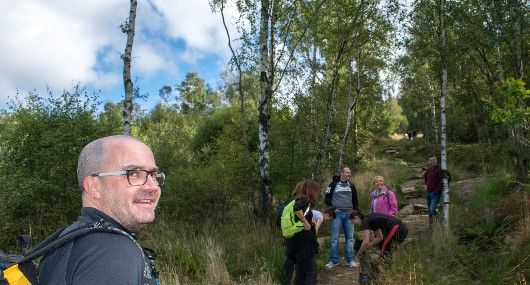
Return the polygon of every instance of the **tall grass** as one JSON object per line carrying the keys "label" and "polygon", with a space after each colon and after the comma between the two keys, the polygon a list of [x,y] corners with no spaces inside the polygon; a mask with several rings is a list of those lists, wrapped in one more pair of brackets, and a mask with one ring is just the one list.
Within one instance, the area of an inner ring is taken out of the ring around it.
{"label": "tall grass", "polygon": [[[413,240],[407,242],[389,259],[380,264],[380,272],[373,281],[378,284],[527,284],[530,280],[530,214],[529,187],[516,189],[510,184],[511,175],[503,174],[491,177],[469,200],[457,197],[451,197],[450,221],[451,231],[445,234],[440,225],[435,224],[432,231],[419,231]],[[160,254],[158,263],[164,284],[277,284],[284,259],[283,239],[277,228],[269,228],[254,220],[253,215],[233,210],[233,213],[224,213],[223,219],[218,219],[213,215],[205,215],[204,219],[183,222],[181,217],[162,216],[157,218],[156,223],[142,235],[143,242]],[[410,165],[401,164],[398,159],[386,157],[381,149],[373,149],[375,155],[369,160],[364,160],[360,166],[355,166],[354,181],[358,191],[361,209],[366,210],[374,176],[382,174],[387,185],[400,195],[399,185],[416,174]],[[420,140],[410,141],[388,141],[383,142],[401,148],[399,156],[407,161],[422,165],[431,152]],[[477,149],[464,147],[452,152],[462,159],[453,174],[453,178],[475,176],[479,173],[481,162],[474,153],[471,161],[465,162],[466,153]],[[321,252],[317,256],[317,265],[321,270],[328,257],[329,242],[325,241],[321,246]],[[324,223],[321,233],[329,232],[329,224]],[[494,170],[497,166],[491,165],[489,169]]]}
{"label": "tall grass", "polygon": [[450,221],[451,229],[450,233],[444,233],[436,223],[432,231],[422,233],[413,241],[405,245],[400,251],[396,252],[390,261],[384,263],[376,283],[383,284],[526,284],[530,279],[530,222],[528,210],[529,202],[527,192],[509,187],[509,177],[493,178],[481,188],[470,201],[461,201],[465,204],[451,205],[451,212]]}
{"label": "tall grass", "polygon": [[222,285],[235,284],[274,284],[274,280],[279,278],[279,269],[283,261],[283,248],[279,240],[274,237],[278,232],[271,233],[269,229],[242,218],[238,226],[228,223],[209,224],[209,226],[198,229],[188,224],[179,225],[171,222],[167,217],[161,217],[142,237],[142,242],[159,253],[158,264],[163,284],[218,284]]}

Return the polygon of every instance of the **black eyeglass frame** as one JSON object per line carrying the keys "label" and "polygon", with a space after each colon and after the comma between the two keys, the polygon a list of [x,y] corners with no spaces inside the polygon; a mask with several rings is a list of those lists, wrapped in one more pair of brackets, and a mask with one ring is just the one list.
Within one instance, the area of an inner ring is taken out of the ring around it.
{"label": "black eyeglass frame", "polygon": [[[156,182],[158,186],[162,186],[164,184],[165,180],[165,175],[164,173],[157,170],[149,171],[150,170],[136,169],[129,169],[127,170],[119,170],[107,172],[96,173],[89,175],[93,177],[98,177],[119,176],[126,175],[128,183],[132,186],[141,186],[146,184],[149,176],[153,177]],[[133,172],[134,173],[139,171],[141,171],[146,173],[143,183],[139,184],[135,184],[131,183],[130,176]]]}

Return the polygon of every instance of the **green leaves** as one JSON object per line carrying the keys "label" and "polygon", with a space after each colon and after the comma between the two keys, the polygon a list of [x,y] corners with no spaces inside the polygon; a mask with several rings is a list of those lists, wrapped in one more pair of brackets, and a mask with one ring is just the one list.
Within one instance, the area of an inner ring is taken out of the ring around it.
{"label": "green leaves", "polygon": [[530,90],[525,88],[525,83],[523,80],[510,77],[504,82],[497,86],[500,96],[500,100],[493,100],[483,99],[484,103],[490,108],[492,120],[505,126],[511,129],[517,124],[525,120],[528,121],[530,118]]}
{"label": "green leaves", "polygon": [[0,247],[5,248],[7,244],[13,245],[17,234],[28,233],[33,226],[38,228],[35,239],[39,240],[56,229],[75,219],[80,207],[80,193],[76,176],[77,158],[83,146],[94,139],[109,134],[114,127],[109,127],[113,122],[97,122],[95,115],[97,96],[88,94],[84,88],[77,85],[70,91],[65,91],[57,95],[50,92],[46,97],[32,93],[25,99],[11,103],[11,111],[2,118],[2,127],[0,131],[0,183],[4,186],[0,188],[0,230],[4,233],[0,239]]}

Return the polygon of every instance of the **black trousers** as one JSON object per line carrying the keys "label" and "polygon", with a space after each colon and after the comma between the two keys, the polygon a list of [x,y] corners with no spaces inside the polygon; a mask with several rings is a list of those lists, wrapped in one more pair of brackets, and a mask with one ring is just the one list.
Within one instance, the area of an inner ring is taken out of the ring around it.
{"label": "black trousers", "polygon": [[312,285],[316,284],[317,280],[317,275],[316,260],[314,255],[311,257],[306,259],[303,263],[299,261],[296,265],[295,285]]}
{"label": "black trousers", "polygon": [[282,270],[281,280],[281,284],[284,285],[290,285],[295,267],[295,259],[291,257],[287,256]]}

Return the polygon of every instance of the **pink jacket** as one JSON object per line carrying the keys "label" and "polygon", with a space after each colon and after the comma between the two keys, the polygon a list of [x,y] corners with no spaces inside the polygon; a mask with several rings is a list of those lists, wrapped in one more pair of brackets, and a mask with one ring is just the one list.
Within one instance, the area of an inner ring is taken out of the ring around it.
{"label": "pink jacket", "polygon": [[398,209],[397,200],[394,192],[388,190],[386,186],[381,189],[376,189],[370,193],[370,208],[369,213],[382,213],[391,215],[396,216]]}

